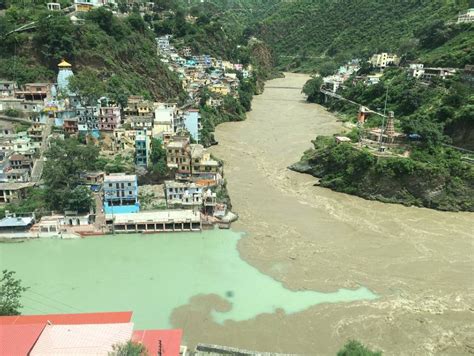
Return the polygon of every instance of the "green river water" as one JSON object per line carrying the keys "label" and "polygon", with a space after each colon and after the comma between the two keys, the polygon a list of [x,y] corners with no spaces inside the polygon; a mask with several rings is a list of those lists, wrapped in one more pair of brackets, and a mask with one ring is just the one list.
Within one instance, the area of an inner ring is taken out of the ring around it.
{"label": "green river water", "polygon": [[14,270],[25,285],[30,287],[23,297],[23,314],[62,313],[132,310],[136,328],[170,328],[169,318],[174,308],[187,304],[190,298],[199,294],[217,294],[232,304],[231,310],[224,313],[214,312],[213,316],[218,323],[227,320],[246,320],[282,307],[288,314],[301,311],[315,304],[375,299],[376,295],[364,287],[354,290],[342,289],[333,293],[320,293],[313,291],[292,291],[284,288],[282,284],[263,274],[240,258],[236,245],[241,235],[231,230],[215,230],[199,233],[187,233],[148,235],[122,235],[72,240],[42,239],[22,243],[0,244],[0,268]]}

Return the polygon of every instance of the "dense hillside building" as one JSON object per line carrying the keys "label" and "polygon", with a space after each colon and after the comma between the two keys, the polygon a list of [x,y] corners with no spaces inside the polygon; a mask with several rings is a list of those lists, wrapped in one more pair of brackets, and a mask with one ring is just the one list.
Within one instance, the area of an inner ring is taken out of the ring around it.
{"label": "dense hillside building", "polygon": [[104,177],[103,190],[104,194],[103,198],[104,204],[104,211],[108,214],[134,213],[139,211],[138,192],[137,175],[128,175],[120,173],[111,174]]}

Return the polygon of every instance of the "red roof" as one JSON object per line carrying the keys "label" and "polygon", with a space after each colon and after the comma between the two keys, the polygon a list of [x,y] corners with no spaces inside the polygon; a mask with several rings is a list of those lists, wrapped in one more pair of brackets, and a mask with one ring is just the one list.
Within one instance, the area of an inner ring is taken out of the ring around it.
{"label": "red roof", "polygon": [[0,325],[0,355],[28,355],[45,327],[46,323],[42,324],[32,324],[14,325],[8,324],[4,325]]}
{"label": "red roof", "polygon": [[159,347],[161,340],[161,346],[162,356],[179,356],[182,334],[182,329],[174,329],[172,330],[154,330],[134,331],[132,337],[132,341],[136,342],[141,343],[146,347],[150,355],[158,355]]}
{"label": "red roof", "polygon": [[52,324],[64,325],[71,324],[99,324],[122,323],[126,323],[131,322],[132,312],[104,312],[100,313],[92,313],[70,314],[59,314],[37,315],[4,316],[0,318],[0,325],[9,325],[32,324],[44,324],[49,322]]}

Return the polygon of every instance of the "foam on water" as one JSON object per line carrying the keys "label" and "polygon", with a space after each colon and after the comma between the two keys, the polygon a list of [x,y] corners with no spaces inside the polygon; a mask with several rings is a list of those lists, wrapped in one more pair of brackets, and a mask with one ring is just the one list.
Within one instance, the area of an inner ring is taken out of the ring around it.
{"label": "foam on water", "polygon": [[213,316],[217,322],[247,320],[259,314],[272,312],[279,307],[289,313],[301,311],[315,304],[375,299],[376,295],[364,287],[354,290],[341,289],[333,293],[321,293],[313,291],[290,291],[270,277],[261,273],[240,258],[236,247],[240,234],[230,231],[215,230],[198,233],[190,233],[147,235],[123,235],[75,240],[56,240],[44,239],[16,244],[0,244],[0,268],[14,270],[30,290],[25,293],[23,300],[25,314],[133,310],[136,328],[169,328],[169,318],[174,308],[187,304],[190,298],[199,294],[217,294],[232,304],[230,311],[224,313],[214,312]]}

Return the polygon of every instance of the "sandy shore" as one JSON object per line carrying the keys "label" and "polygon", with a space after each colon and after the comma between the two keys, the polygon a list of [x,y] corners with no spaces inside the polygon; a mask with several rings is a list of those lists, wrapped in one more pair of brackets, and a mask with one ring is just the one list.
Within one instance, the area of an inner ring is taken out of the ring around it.
{"label": "sandy shore", "polygon": [[234,228],[246,232],[247,236],[239,242],[241,257],[263,272],[284,283],[287,288],[333,291],[343,287],[350,288],[363,285],[381,296],[377,301],[318,305],[288,316],[283,311],[262,315],[244,322],[226,322],[223,326],[214,322],[209,314],[216,304],[224,307],[215,296],[197,296],[187,305],[175,310],[172,319],[173,325],[184,327],[187,343],[205,342],[260,350],[325,355],[333,354],[351,337],[391,355],[417,355],[434,354],[453,355],[474,353],[474,215],[469,213],[449,213],[364,200],[315,186],[313,177],[289,171],[286,167],[297,161],[316,135],[340,132],[342,127],[335,117],[319,106],[305,103],[300,89],[308,78],[304,75],[288,74],[286,78],[268,81],[264,94],[254,98],[253,108],[245,122],[223,124],[217,128],[216,136],[220,144],[213,148],[213,154],[224,160],[228,186],[234,209],[241,218]]}

